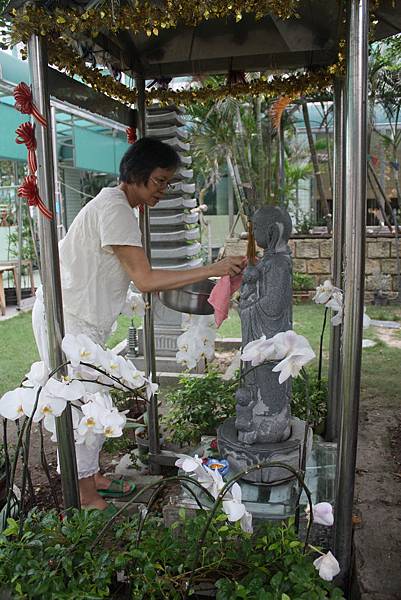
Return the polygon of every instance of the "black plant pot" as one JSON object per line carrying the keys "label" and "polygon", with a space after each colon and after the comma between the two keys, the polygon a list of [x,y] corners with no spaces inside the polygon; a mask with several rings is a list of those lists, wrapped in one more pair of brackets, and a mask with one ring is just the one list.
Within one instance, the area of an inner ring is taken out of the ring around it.
{"label": "black plant pot", "polygon": [[374,305],[379,306],[387,306],[389,303],[389,299],[387,295],[383,293],[378,292],[374,292],[374,299],[373,301]]}

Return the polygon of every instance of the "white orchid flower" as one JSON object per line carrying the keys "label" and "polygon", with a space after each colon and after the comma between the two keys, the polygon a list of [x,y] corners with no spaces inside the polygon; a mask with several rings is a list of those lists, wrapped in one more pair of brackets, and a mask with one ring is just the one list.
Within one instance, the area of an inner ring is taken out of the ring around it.
{"label": "white orchid flower", "polygon": [[196,472],[199,468],[203,469],[203,465],[202,460],[197,454],[193,457],[186,455],[180,455],[180,458],[176,460],[175,465],[176,466],[181,469],[187,473],[191,473]]}
{"label": "white orchid flower", "polygon": [[125,305],[121,311],[124,314],[130,317],[133,315],[136,315],[140,317],[143,317],[145,313],[145,304],[143,299],[142,294],[133,292],[131,289],[128,289]]}
{"label": "white orchid flower", "polygon": [[85,397],[85,388],[82,382],[75,380],[64,379],[60,381],[52,377],[48,381],[42,390],[42,394],[49,396],[62,399],[66,401],[72,401]]}
{"label": "white orchid flower", "polygon": [[145,378],[139,370],[135,366],[132,362],[124,359],[122,359],[120,366],[121,377],[123,382],[129,387],[136,389],[144,386],[146,382]]}
{"label": "white orchid flower", "polygon": [[102,391],[102,392],[95,393],[90,399],[90,400],[94,402],[100,407],[101,411],[110,411],[114,409],[113,401],[109,392]]}
{"label": "white orchid flower", "polygon": [[366,307],[364,307],[363,322],[363,327],[364,329],[368,328],[371,324],[371,318],[367,315],[366,311]]}
{"label": "white orchid flower", "polygon": [[[43,420],[43,425],[46,430],[52,434],[50,440],[57,443],[56,422],[54,415],[46,415]],[[81,411],[77,408],[71,405],[72,419],[74,433],[77,428],[81,419],[82,415]]]}
{"label": "white orchid flower", "polygon": [[115,377],[119,378],[121,375],[121,364],[120,357],[110,349],[107,349],[100,354],[99,359],[99,367],[101,368],[109,374]]}
{"label": "white orchid flower", "polygon": [[95,401],[94,397],[90,401],[83,405],[81,409],[83,416],[81,419],[77,428],[77,443],[80,444],[84,443],[89,446],[93,445],[96,438],[94,436],[103,432],[103,426],[101,420],[101,415],[105,413],[106,411],[101,405],[100,403]]}
{"label": "white orchid flower", "polygon": [[5,418],[14,421],[27,414],[25,408],[30,406],[31,400],[33,405],[36,398],[36,390],[31,388],[25,388],[21,387],[5,393],[0,400],[0,415]]}
{"label": "white orchid flower", "polygon": [[274,372],[279,372],[279,383],[281,384],[290,377],[297,377],[303,367],[315,357],[315,354],[310,345],[308,340],[303,336],[296,334],[294,331],[290,330],[284,333],[284,337],[282,339],[287,339],[287,355],[271,370]]}
{"label": "white orchid flower", "polygon": [[252,515],[249,511],[245,511],[244,515],[241,517],[240,522],[241,527],[244,532],[249,533],[253,533],[252,519]]}
{"label": "white orchid flower", "polygon": [[251,362],[252,366],[257,366],[268,360],[272,358],[274,354],[274,344],[271,338],[267,340],[264,334],[260,339],[250,342],[244,347],[242,352],[241,359],[245,362]]}
{"label": "white orchid flower", "polygon": [[50,371],[46,365],[43,361],[39,361],[33,363],[30,370],[26,375],[27,381],[23,385],[27,383],[34,387],[44,386],[47,382]]}
{"label": "white orchid flower", "polygon": [[246,509],[242,501],[242,493],[239,485],[236,481],[229,490],[231,494],[232,499],[223,499],[223,510],[227,515],[229,521],[234,522],[238,521],[245,515]]}
{"label": "white orchid flower", "polygon": [[279,383],[281,384],[290,377],[294,378],[298,376],[302,368],[316,356],[313,350],[305,348],[292,353],[284,359],[271,370],[274,372],[279,372]]}
{"label": "white orchid flower", "polygon": [[340,569],[339,564],[337,560],[330,551],[316,559],[313,564],[318,571],[321,578],[326,581],[332,581],[334,577],[340,573]]}
{"label": "white orchid flower", "polygon": [[332,317],[331,322],[334,327],[342,323],[343,309],[343,294],[341,290],[337,290],[333,292],[331,299],[326,303],[326,307],[332,309],[336,314]]}
{"label": "white orchid flower", "polygon": [[[55,417],[62,414],[67,404],[66,400],[60,397],[56,397],[46,394],[43,388],[39,395],[37,404],[35,409],[36,399],[36,393],[32,396],[25,399],[23,406],[25,414],[30,417],[32,417],[33,422],[37,423],[47,416],[51,415]],[[37,389],[33,388],[32,391],[37,392]]]}
{"label": "white orchid flower", "polygon": [[99,355],[104,351],[100,346],[96,344],[87,336],[83,334],[79,334],[77,337],[70,334],[66,334],[62,342],[62,350],[73,367],[77,367],[81,361],[89,364],[97,365]]}
{"label": "white orchid flower", "polygon": [[176,354],[176,360],[178,364],[182,364],[184,366],[189,370],[190,370],[196,367],[198,361],[195,355],[187,351],[181,350],[179,350]]}
{"label": "white orchid flower", "polygon": [[343,314],[342,309],[336,313],[331,319],[331,322],[333,326],[337,326],[342,324],[343,316]]}
{"label": "white orchid flower", "polygon": [[314,300],[316,304],[326,304],[330,299],[334,291],[338,289],[333,286],[330,280],[325,280],[323,284],[317,286],[315,295],[312,299]]}
{"label": "white orchid flower", "polygon": [[[332,526],[334,522],[333,509],[332,505],[327,502],[322,502],[312,505],[313,522],[317,524],[328,526]],[[306,506],[305,512],[309,519],[310,509],[309,504]]]}
{"label": "white orchid flower", "polygon": [[102,433],[106,437],[120,437],[123,432],[123,428],[126,422],[126,416],[122,413],[118,412],[117,408],[113,410],[101,413],[100,412],[99,420],[103,427]]}
{"label": "white orchid flower", "polygon": [[211,343],[205,343],[202,348],[201,351],[200,357],[204,357],[209,361],[213,360],[214,356],[215,346],[214,348],[214,343],[210,344]]}
{"label": "white orchid flower", "polygon": [[233,379],[238,369],[239,370],[240,369],[241,353],[240,351],[237,351],[229,366],[227,368],[222,377],[223,380],[226,381]]}
{"label": "white orchid flower", "polygon": [[145,380],[146,382],[146,390],[147,400],[150,401],[151,397],[156,394],[159,388],[158,384],[153,382],[149,380]]}
{"label": "white orchid flower", "polygon": [[[42,389],[39,394],[37,406],[34,411],[34,407],[36,402],[36,393],[25,399],[24,408],[25,414],[30,417],[33,413],[33,421],[38,422],[47,416],[52,416],[57,417],[61,415],[65,408],[67,403],[81,398],[85,395],[85,389],[82,383],[76,380],[70,381],[61,381],[51,378]],[[36,388],[31,391],[37,392]]]}
{"label": "white orchid flower", "polygon": [[191,330],[187,330],[177,338],[177,348],[182,351],[188,351],[191,346],[193,346],[193,337],[190,331]]}
{"label": "white orchid flower", "polygon": [[198,482],[210,492],[212,496],[216,499],[224,485],[223,479],[220,473],[217,469],[211,469],[205,466],[204,465],[202,470],[197,471],[197,476]]}
{"label": "white orchid flower", "polygon": [[298,335],[295,331],[291,330],[286,330],[288,331],[278,333],[271,338],[274,348],[271,359],[274,360],[280,360],[284,358],[304,344],[309,345],[309,343],[304,336]]}

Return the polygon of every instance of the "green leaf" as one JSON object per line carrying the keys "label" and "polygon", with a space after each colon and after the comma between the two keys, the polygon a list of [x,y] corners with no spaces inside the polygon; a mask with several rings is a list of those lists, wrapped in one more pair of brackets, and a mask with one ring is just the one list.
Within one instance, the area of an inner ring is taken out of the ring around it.
{"label": "green leaf", "polygon": [[19,525],[17,521],[16,521],[12,518],[8,518],[7,521],[8,527],[2,532],[5,537],[11,536],[18,535],[19,529]]}

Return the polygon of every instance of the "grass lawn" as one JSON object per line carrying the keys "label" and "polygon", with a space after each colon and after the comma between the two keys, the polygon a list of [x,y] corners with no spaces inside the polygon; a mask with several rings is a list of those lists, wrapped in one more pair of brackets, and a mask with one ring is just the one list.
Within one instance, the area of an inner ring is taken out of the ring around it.
{"label": "grass lawn", "polygon": [[[9,390],[18,386],[33,362],[39,359],[31,327],[31,313],[25,313],[0,323],[0,396]],[[376,328],[371,327],[364,331],[364,337],[376,340],[377,346],[363,350],[362,373],[362,389],[367,393],[375,395],[386,395],[391,402],[399,402],[399,367],[401,355],[401,349],[389,346],[379,339],[380,331]],[[293,313],[294,329],[300,334],[307,336],[317,355],[324,312],[323,307],[311,303],[295,305]],[[394,320],[401,320],[401,307],[379,307],[367,306],[367,312],[371,318]],[[232,312],[219,330],[219,337],[240,337],[240,322],[237,313]],[[117,329],[107,342],[108,347],[113,347],[126,337],[131,320],[125,316],[120,316]],[[327,325],[324,343],[324,359],[327,367],[329,336],[330,329]],[[401,330],[393,331],[392,337],[401,341]],[[136,319],[137,327],[140,319]]]}
{"label": "grass lawn", "polygon": [[[19,386],[24,376],[29,370],[32,363],[39,360],[39,357],[34,338],[31,323],[31,312],[17,314],[16,317],[0,322],[0,397],[7,391]],[[111,348],[124,339],[127,335],[128,328],[131,323],[131,319],[127,316],[121,315],[118,321],[118,325],[117,329],[107,342],[107,346]],[[137,326],[141,319],[134,318]]]}

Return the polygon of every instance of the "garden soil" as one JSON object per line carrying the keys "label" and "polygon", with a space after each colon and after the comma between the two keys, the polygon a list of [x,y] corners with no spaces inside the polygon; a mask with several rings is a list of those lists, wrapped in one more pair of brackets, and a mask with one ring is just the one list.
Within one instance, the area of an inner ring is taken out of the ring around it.
{"label": "garden soil", "polygon": [[355,561],[355,573],[354,580],[356,592],[353,598],[363,600],[401,600],[401,415],[401,406],[387,406],[384,399],[374,396],[370,396],[365,393],[362,397],[360,410],[356,480],[354,507],[355,511],[354,539]]}

